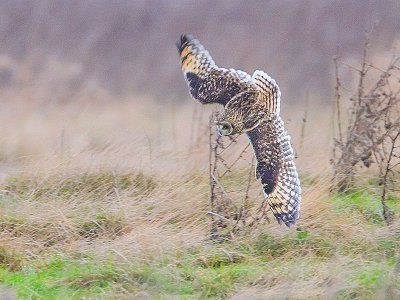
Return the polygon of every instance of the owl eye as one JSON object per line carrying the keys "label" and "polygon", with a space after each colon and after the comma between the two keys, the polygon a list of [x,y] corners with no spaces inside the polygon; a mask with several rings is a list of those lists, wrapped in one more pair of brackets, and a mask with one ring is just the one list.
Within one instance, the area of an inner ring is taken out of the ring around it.
{"label": "owl eye", "polygon": [[233,130],[233,125],[228,122],[222,122],[218,124],[217,125],[217,129],[219,133],[222,137],[224,135],[228,135],[232,134]]}

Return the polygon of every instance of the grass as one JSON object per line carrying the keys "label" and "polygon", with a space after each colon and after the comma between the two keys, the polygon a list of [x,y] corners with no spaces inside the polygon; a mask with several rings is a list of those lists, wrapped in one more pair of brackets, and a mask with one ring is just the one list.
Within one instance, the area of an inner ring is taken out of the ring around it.
{"label": "grass", "polygon": [[[157,211],[157,205],[151,208],[146,203],[158,192],[151,176],[101,173],[97,174],[71,175],[60,184],[54,184],[61,179],[54,176],[42,178],[36,176],[7,179],[2,186],[2,210],[0,222],[4,244],[0,249],[0,285],[21,299],[78,299],[136,297],[194,299],[262,296],[269,297],[280,297],[284,292],[290,297],[303,299],[329,296],[342,299],[372,299],[380,296],[396,298],[400,293],[400,280],[398,275],[400,236],[400,231],[388,230],[378,216],[378,207],[372,202],[373,196],[365,191],[322,198],[318,200],[331,205],[323,224],[308,220],[307,210],[304,224],[296,230],[288,230],[272,224],[249,233],[243,233],[224,243],[214,243],[203,238],[196,244],[190,241],[191,235],[176,239],[173,232],[186,231],[190,221],[180,218],[163,222],[163,218]],[[149,217],[139,222],[158,223],[158,229],[168,227],[171,231],[160,239],[158,250],[144,241],[136,240],[143,247],[142,251],[136,252],[131,248],[125,249],[118,247],[122,243],[127,244],[126,236],[140,234],[123,210],[114,210],[113,201],[121,205],[121,196],[130,204],[130,209],[140,213],[136,218]],[[51,209],[47,209],[45,218],[33,220],[19,209],[30,202],[31,213],[40,208],[50,199],[58,203],[71,201],[82,213],[66,214],[61,206],[57,208],[65,218],[64,223],[51,218]],[[198,176],[184,181],[187,186],[181,190],[186,192],[193,179],[197,186],[202,183]],[[197,218],[197,226],[208,223],[207,219]],[[179,189],[168,196],[182,198]],[[171,239],[175,245],[163,244],[161,239]],[[351,226],[359,235],[347,231]],[[93,211],[86,211],[87,204]],[[7,205],[15,201],[17,206]],[[131,192],[138,186],[140,191]],[[79,204],[71,199],[80,199]],[[312,289],[299,288],[304,285]]]}
{"label": "grass", "polygon": [[[393,227],[387,227],[382,219],[380,202],[376,192],[380,187],[372,182],[346,194],[329,195],[326,175],[320,171],[325,166],[314,167],[316,159],[308,160],[307,152],[298,154],[299,170],[302,170],[303,198],[300,224],[295,228],[285,228],[272,221],[251,230],[243,228],[222,243],[208,240],[210,230],[209,207],[208,151],[207,136],[191,141],[183,134],[175,132],[166,120],[148,123],[145,129],[139,128],[137,119],[143,121],[156,109],[120,104],[112,107],[90,106],[81,110],[48,110],[45,118],[41,113],[23,112],[2,116],[6,124],[14,124],[16,128],[0,128],[1,143],[0,180],[0,299],[4,296],[23,299],[227,299],[274,299],[278,298],[315,299],[328,298],[351,299],[400,298],[400,292],[400,236],[398,216]],[[248,169],[244,168],[226,176],[222,184],[237,195],[241,192],[237,187],[244,187],[249,177]],[[175,127],[190,128],[188,118],[193,115],[186,108],[176,112]],[[254,181],[251,192],[251,205],[260,205],[260,187]],[[391,194],[387,202],[394,214],[399,215],[399,195]],[[312,151],[313,158],[320,152],[315,141]],[[251,156],[246,156],[241,167],[251,162]],[[239,153],[243,146],[240,141],[237,148]],[[208,124],[206,119],[195,122]],[[38,134],[34,139],[31,130]]]}
{"label": "grass", "polygon": [[[352,191],[339,195],[335,195],[332,199],[334,206],[333,208],[338,212],[345,211],[351,211],[355,214],[359,214],[361,218],[362,218],[371,223],[379,224],[383,224],[384,220],[382,214],[382,205],[380,201],[380,196],[379,191],[376,187],[366,186],[368,187],[361,187],[357,190]],[[393,193],[389,193],[386,200],[388,206],[391,211],[397,214],[400,212],[399,199]],[[375,190],[378,190],[376,193]]]}
{"label": "grass", "polygon": [[110,284],[117,281],[120,275],[115,267],[112,263],[106,264],[98,264],[92,261],[81,262],[73,261],[59,257],[54,257],[47,262],[41,264],[35,261],[17,272],[12,272],[4,268],[0,268],[0,282],[3,284],[16,290],[18,298],[30,299],[31,298],[58,299],[81,299],[85,297],[93,297],[93,295],[103,295],[110,291]]}
{"label": "grass", "polygon": [[17,272],[12,272],[2,267],[0,272],[1,278],[0,282],[8,287],[16,289],[18,298],[70,299],[68,298],[79,299],[83,297],[109,296],[113,292],[120,293],[128,291],[137,293],[142,290],[146,290],[155,297],[172,296],[205,297],[226,296],[235,285],[250,283],[255,280],[261,273],[263,268],[247,263],[231,265],[223,265],[213,268],[204,268],[191,261],[173,266],[160,262],[141,265],[135,269],[124,265],[117,266],[110,261],[100,265],[97,260],[91,259],[84,262],[70,259],[54,258],[43,264],[34,264]]}
{"label": "grass", "polygon": [[[4,266],[0,268],[0,282],[3,286],[14,289],[20,299],[75,299],[105,297],[121,297],[127,294],[133,296],[144,291],[153,298],[178,297],[183,299],[200,298],[225,298],[246,287],[261,287],[267,290],[276,288],[279,296],[279,286],[289,285],[285,292],[293,295],[297,294],[296,286],[313,281],[314,288],[324,290],[317,295],[328,293],[342,299],[374,299],[378,294],[391,292],[399,294],[400,280],[393,271],[396,262],[395,257],[357,260],[357,256],[351,257],[341,257],[341,264],[337,263],[332,255],[318,256],[298,252],[290,257],[282,255],[274,257],[266,256],[262,251],[257,254],[246,251],[242,252],[243,258],[237,261],[221,259],[221,252],[216,251],[215,256],[208,254],[207,259],[212,263],[205,263],[205,259],[200,253],[206,249],[199,248],[198,252],[180,258],[177,254],[150,261],[122,263],[110,255],[107,259],[96,257],[68,258],[57,255],[46,260],[32,260],[19,271],[13,271]],[[229,248],[233,245],[208,245],[214,249]]]}

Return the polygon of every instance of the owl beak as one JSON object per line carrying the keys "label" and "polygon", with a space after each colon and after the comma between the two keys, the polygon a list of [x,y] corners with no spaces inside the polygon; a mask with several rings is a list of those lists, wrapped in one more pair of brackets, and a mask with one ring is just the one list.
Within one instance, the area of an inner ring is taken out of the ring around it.
{"label": "owl beak", "polygon": [[220,135],[218,136],[223,136],[222,129],[222,125],[218,125],[218,123],[216,126],[218,134]]}

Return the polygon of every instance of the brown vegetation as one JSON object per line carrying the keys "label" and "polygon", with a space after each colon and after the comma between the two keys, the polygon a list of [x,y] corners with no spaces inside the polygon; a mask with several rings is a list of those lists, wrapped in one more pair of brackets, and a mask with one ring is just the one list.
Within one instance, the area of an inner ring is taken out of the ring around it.
{"label": "brown vegetation", "polygon": [[[389,226],[393,221],[393,215],[386,203],[386,199],[389,189],[394,193],[398,192],[400,172],[400,57],[393,57],[388,66],[383,69],[378,68],[371,63],[368,56],[369,44],[369,38],[366,39],[364,53],[360,69],[354,68],[358,76],[358,83],[356,92],[348,98],[342,99],[343,86],[338,75],[338,63],[335,59],[337,77],[336,84],[335,122],[337,126],[337,139],[335,140],[333,164],[334,169],[335,189],[343,193],[355,186],[354,177],[361,174],[360,167],[371,167],[378,170],[377,180],[382,189],[380,196],[383,210],[383,216]],[[346,131],[342,130],[343,123],[341,105],[343,101],[350,103],[347,113],[348,117]],[[378,76],[374,71],[378,71]]]}

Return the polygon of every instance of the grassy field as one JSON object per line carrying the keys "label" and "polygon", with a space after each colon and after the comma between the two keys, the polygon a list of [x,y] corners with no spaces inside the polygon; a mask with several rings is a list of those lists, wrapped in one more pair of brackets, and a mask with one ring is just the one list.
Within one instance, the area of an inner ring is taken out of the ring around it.
{"label": "grassy field", "polygon": [[323,113],[309,118],[301,146],[301,114],[286,115],[285,120],[298,152],[298,164],[303,184],[303,200],[300,223],[296,228],[281,227],[274,222],[251,229],[243,228],[228,241],[216,243],[210,240],[208,157],[207,121],[211,110],[189,105],[178,106],[123,101],[110,105],[96,102],[52,107],[31,107],[15,104],[0,112],[4,125],[0,129],[0,298],[45,299],[204,299],[208,298],[253,299],[400,299],[400,264],[399,195],[391,194],[388,203],[397,216],[391,228],[386,226],[382,217],[377,185],[371,173],[353,190],[345,194],[332,195],[329,191],[330,172],[329,167],[330,146],[329,124],[318,122],[327,117]]}

